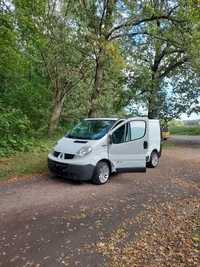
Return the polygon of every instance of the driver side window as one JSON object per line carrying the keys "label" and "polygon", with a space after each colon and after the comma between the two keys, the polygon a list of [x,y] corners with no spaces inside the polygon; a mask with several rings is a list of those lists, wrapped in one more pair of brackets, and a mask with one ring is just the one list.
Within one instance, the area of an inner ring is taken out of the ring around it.
{"label": "driver side window", "polygon": [[113,144],[118,144],[123,143],[128,140],[127,139],[126,135],[128,134],[127,128],[126,130],[127,127],[127,124],[123,125],[115,131],[113,132],[112,136],[112,140]]}
{"label": "driver side window", "polygon": [[112,142],[115,144],[123,143],[124,142],[125,130],[125,125],[122,126],[115,131],[113,132],[112,137]]}

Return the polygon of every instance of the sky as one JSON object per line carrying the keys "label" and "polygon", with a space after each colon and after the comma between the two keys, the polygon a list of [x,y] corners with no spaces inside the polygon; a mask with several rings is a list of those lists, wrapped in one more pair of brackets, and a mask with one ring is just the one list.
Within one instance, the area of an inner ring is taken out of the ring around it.
{"label": "sky", "polygon": [[181,120],[195,120],[200,119],[200,114],[198,114],[192,113],[188,118],[187,114],[185,114],[183,113],[180,117]]}
{"label": "sky", "polygon": [[[195,113],[193,113],[188,117],[186,113],[182,113],[180,116],[180,120],[195,120],[199,119],[200,121],[200,112],[199,114]],[[135,105],[135,106],[138,110],[143,116],[147,116],[147,110],[145,108],[140,105]]]}

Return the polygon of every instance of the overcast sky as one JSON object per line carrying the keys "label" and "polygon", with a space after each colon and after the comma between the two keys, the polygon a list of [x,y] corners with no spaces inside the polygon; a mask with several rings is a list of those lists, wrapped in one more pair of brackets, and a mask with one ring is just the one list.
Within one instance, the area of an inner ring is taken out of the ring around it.
{"label": "overcast sky", "polygon": [[186,120],[190,119],[193,120],[200,119],[200,114],[198,115],[194,113],[193,114],[192,113],[190,117],[187,116],[187,114],[182,114],[180,118],[182,119],[180,120]]}

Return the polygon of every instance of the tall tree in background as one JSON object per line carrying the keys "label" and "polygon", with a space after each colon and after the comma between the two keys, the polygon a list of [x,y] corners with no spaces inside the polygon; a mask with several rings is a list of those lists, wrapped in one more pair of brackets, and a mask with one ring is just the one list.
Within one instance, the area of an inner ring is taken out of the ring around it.
{"label": "tall tree in background", "polygon": [[36,51],[33,46],[28,46],[26,42],[22,41],[21,35],[27,34],[27,30],[22,33],[20,28],[17,26],[16,17],[16,11],[13,5],[7,1],[1,1],[0,6],[0,21],[1,19],[0,28],[0,51],[1,55],[0,62],[0,88],[1,92],[0,101],[3,106],[4,110],[8,112],[15,109],[23,113],[31,122],[31,126],[34,130],[40,128],[44,122],[46,118],[44,111],[48,105],[48,93],[46,89],[46,82],[45,75],[42,73],[40,61]]}
{"label": "tall tree in background", "polygon": [[[88,116],[96,116],[100,105],[100,99],[102,94],[105,80],[106,70],[112,57],[112,49],[116,50],[115,51],[115,58],[119,57],[119,52],[117,48],[118,44],[117,43],[110,45],[109,42],[109,33],[112,28],[115,19],[116,11],[116,0],[105,0],[101,2],[99,1],[80,1],[80,7],[78,4],[77,9],[78,17],[80,18],[80,22],[82,29],[83,34],[85,38],[85,41],[91,49],[93,55],[94,65],[94,69],[92,83],[92,89],[91,94],[89,98],[89,103]],[[81,10],[81,13],[78,12]]]}
{"label": "tall tree in background", "polygon": [[[19,27],[20,27],[23,33],[28,28],[31,34],[29,35],[22,36],[27,42],[35,47],[43,63],[43,67],[47,75],[49,87],[52,91],[52,101],[49,124],[49,136],[53,133],[57,127],[61,114],[66,96],[74,89],[86,73],[86,67],[87,63],[81,50],[81,40],[76,27],[76,22],[71,15],[71,1],[56,1],[50,0],[24,1],[26,2],[14,0]],[[29,21],[27,26],[27,20]]]}
{"label": "tall tree in background", "polygon": [[128,1],[105,0],[101,2],[99,1],[80,1],[82,7],[81,11],[82,15],[80,15],[84,23],[86,35],[86,39],[90,44],[94,52],[95,64],[95,68],[93,88],[91,95],[90,107],[88,113],[89,116],[93,116],[97,115],[98,105],[98,99],[100,98],[103,88],[103,81],[105,74],[106,66],[109,60],[109,52],[116,48],[115,55],[117,58],[118,54],[119,40],[125,36],[132,34],[136,35],[139,34],[139,26],[148,24],[150,21],[159,20],[173,20],[173,16],[171,8],[157,12],[149,7],[150,3],[149,1],[144,1],[140,2],[136,1],[126,2]]}
{"label": "tall tree in background", "polygon": [[[178,116],[183,111],[183,101],[181,105],[179,96],[182,96],[187,92],[188,99],[188,103],[193,101],[194,93],[192,93],[194,86],[190,86],[186,79],[194,79],[192,83],[197,85],[196,79],[198,78],[193,75],[187,75],[186,69],[190,74],[194,73],[190,56],[187,49],[187,40],[190,33],[188,25],[189,25],[188,19],[185,12],[183,14],[183,6],[174,4],[171,8],[174,14],[174,20],[155,21],[148,24],[148,27],[142,27],[140,38],[131,35],[131,40],[128,45],[130,53],[128,58],[130,69],[130,73],[128,82],[133,94],[134,100],[144,104],[148,111],[148,118],[159,118],[163,116],[166,116],[166,107],[170,107],[168,112],[173,116]],[[169,3],[168,1],[152,1],[152,9],[159,13],[163,8],[167,10]],[[172,105],[175,112],[171,112],[171,104],[177,99],[179,98],[177,105]],[[188,110],[188,106],[185,102],[185,110]],[[183,87],[183,82],[187,86]],[[174,81],[176,80],[176,87]]]}
{"label": "tall tree in background", "polygon": [[[0,47],[1,57],[0,76],[1,86],[0,106],[5,114],[11,110],[13,115],[15,109],[29,120],[31,129],[35,132],[45,133],[48,127],[49,136],[58,128],[60,118],[79,118],[83,116],[109,116],[114,113],[121,114],[125,113],[130,102],[144,104],[149,108],[149,117],[157,117],[160,112],[162,113],[163,105],[169,99],[166,93],[167,89],[172,92],[182,111],[184,106],[180,99],[187,96],[191,98],[198,97],[197,93],[199,66],[198,62],[199,46],[199,14],[196,8],[198,2],[194,0],[178,0],[174,1],[164,0],[121,1],[117,0],[90,1],[50,0],[2,0],[0,7],[1,31],[0,35],[1,41]],[[194,88],[195,95],[189,88]],[[188,81],[193,79],[192,86]]]}

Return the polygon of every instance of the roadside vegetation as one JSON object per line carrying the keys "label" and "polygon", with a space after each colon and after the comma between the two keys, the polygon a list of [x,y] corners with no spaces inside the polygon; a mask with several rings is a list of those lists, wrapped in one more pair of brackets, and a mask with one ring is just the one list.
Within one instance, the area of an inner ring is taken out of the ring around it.
{"label": "roadside vegetation", "polygon": [[147,115],[151,118],[160,118],[165,124],[173,118],[178,118],[182,112],[199,112],[200,80],[199,62],[200,40],[199,10],[196,6],[198,1],[110,1],[83,1],[35,0],[31,1],[23,0],[1,0],[0,5],[0,140],[0,157],[9,156],[19,152],[25,153],[32,150],[38,140],[47,140],[47,136],[53,136],[59,128],[66,124],[73,123],[83,117],[100,116],[124,116]]}
{"label": "roadside vegetation", "polygon": [[[47,165],[47,154],[51,151],[53,146],[62,135],[61,133],[51,138],[45,139],[44,138],[39,141],[35,141],[32,143],[31,150],[29,146],[28,151],[15,152],[15,154],[5,157],[0,157],[0,181],[4,181],[10,179],[17,179],[24,176],[33,176],[37,174],[44,174],[48,172]],[[174,148],[175,144],[166,142],[163,142],[163,149],[167,149]]]}
{"label": "roadside vegetation", "polygon": [[31,147],[29,147],[28,151],[25,151],[17,152],[11,156],[3,157],[0,158],[0,181],[2,181],[6,180],[10,178],[16,178],[16,179],[21,176],[22,176],[47,173],[47,155],[49,151],[51,151],[52,147],[61,136],[62,135],[57,135],[51,138],[45,139],[44,138],[39,141],[33,141]]}

